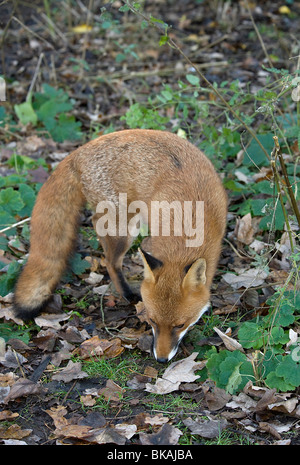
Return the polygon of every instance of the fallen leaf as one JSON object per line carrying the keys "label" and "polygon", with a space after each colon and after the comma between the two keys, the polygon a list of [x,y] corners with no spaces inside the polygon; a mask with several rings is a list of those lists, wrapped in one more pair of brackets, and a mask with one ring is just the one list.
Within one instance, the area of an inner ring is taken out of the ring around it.
{"label": "fallen leaf", "polygon": [[223,275],[222,279],[228,284],[230,284],[233,289],[238,289],[242,287],[248,288],[258,286],[263,284],[265,279],[268,275],[268,273],[262,270],[253,268],[245,271],[238,275],[231,273],[227,273]]}
{"label": "fallen leaf", "polygon": [[95,285],[100,283],[104,277],[104,276],[105,275],[96,273],[93,271],[91,271],[89,276],[85,280],[86,283],[92,285],[96,286]]}
{"label": "fallen leaf", "polygon": [[282,6],[280,6],[278,10],[280,14],[285,14],[289,15],[291,12],[290,8],[288,6],[284,5]]}
{"label": "fallen leaf", "polygon": [[71,311],[69,314],[63,313],[64,314],[47,313],[43,313],[39,316],[34,319],[35,322],[38,326],[51,328],[59,330],[61,329],[61,325],[60,323],[67,320],[71,317]]}
{"label": "fallen leaf", "polygon": [[101,295],[105,295],[107,293],[109,286],[110,285],[100,285],[102,286],[95,287],[93,288],[93,292],[96,294]]}
{"label": "fallen leaf", "polygon": [[19,440],[30,435],[32,431],[31,429],[22,430],[22,429],[19,425],[15,424],[13,424],[7,428],[5,427],[0,427],[0,438],[3,439],[15,439]]}
{"label": "fallen leaf", "polygon": [[6,403],[17,398],[30,395],[42,394],[47,392],[47,389],[42,386],[41,384],[32,382],[31,380],[23,378],[20,378],[11,388],[9,393],[4,400],[5,404]]}
{"label": "fallen leaf", "polygon": [[265,422],[260,422],[259,425],[259,430],[267,433],[272,435],[273,436],[278,440],[281,440],[281,435],[277,432],[275,428],[270,425],[269,423]]}
{"label": "fallen leaf", "polygon": [[118,402],[121,400],[122,396],[125,391],[126,390],[122,388],[117,384],[113,381],[109,379],[106,383],[106,386],[98,391],[98,395],[102,395],[108,401]]}
{"label": "fallen leaf", "polygon": [[196,362],[194,361],[198,354],[199,353],[195,352],[188,357],[184,359],[174,362],[166,369],[162,377],[157,379],[155,385],[147,383],[145,391],[160,394],[164,394],[172,392],[178,390],[179,386],[182,382],[192,382],[199,378],[199,376],[194,374],[194,371],[202,369],[205,365],[205,362]]}
{"label": "fallen leaf", "polygon": [[125,349],[122,344],[122,342],[120,338],[115,338],[111,341],[111,345],[104,351],[105,358],[114,358],[119,356]]}
{"label": "fallen leaf", "polygon": [[90,32],[92,30],[92,26],[91,26],[87,24],[83,24],[76,26],[72,27],[72,32],[81,34],[84,33]]}
{"label": "fallen leaf", "polygon": [[158,370],[157,370],[153,367],[149,365],[150,366],[147,366],[144,370],[144,375],[152,378],[156,378],[158,374]]}
{"label": "fallen leaf", "polygon": [[145,420],[144,420],[146,424],[150,424],[152,426],[160,426],[164,424],[169,422],[169,418],[165,417],[161,414],[160,414],[153,416],[148,416],[150,415],[145,416]]}
{"label": "fallen leaf", "polygon": [[247,245],[251,244],[253,242],[254,230],[252,226],[252,220],[250,212],[240,219],[237,222],[235,233],[236,233],[237,240]]}
{"label": "fallen leaf", "polygon": [[141,432],[139,433],[139,437],[141,444],[146,445],[174,445],[178,443],[178,440],[182,433],[179,429],[174,427],[169,424],[165,424],[158,432],[153,434],[149,434]]}
{"label": "fallen leaf", "polygon": [[135,305],[136,311],[137,316],[141,322],[148,322],[147,316],[146,315],[146,311],[145,307],[144,302],[140,301]]}
{"label": "fallen leaf", "polygon": [[242,352],[244,352],[244,350],[242,346],[239,342],[232,338],[227,335],[217,328],[215,327],[214,326],[214,330],[219,336],[222,340],[226,348],[230,351],[238,350]]}
{"label": "fallen leaf", "polygon": [[0,412],[0,421],[7,420],[12,420],[19,416],[19,414],[18,413],[14,413],[9,410],[4,410]]}
{"label": "fallen leaf", "polygon": [[67,383],[75,379],[79,379],[87,377],[88,375],[87,373],[81,370],[82,365],[81,362],[75,362],[75,363],[70,360],[65,368],[58,373],[53,375],[52,378],[53,380],[60,381]]}
{"label": "fallen leaf", "polygon": [[271,404],[268,405],[268,409],[273,411],[277,411],[290,414],[294,411],[298,403],[298,399],[295,397],[293,397],[293,398],[281,401]]}
{"label": "fallen leaf", "polygon": [[137,426],[133,424],[121,423],[115,425],[114,428],[119,435],[126,437],[124,438],[130,439],[137,431]]}
{"label": "fallen leaf", "polygon": [[107,350],[114,343],[111,341],[109,341],[105,339],[100,339],[99,336],[95,336],[85,341],[80,345],[79,352],[80,357],[83,359],[89,358],[93,356],[98,356],[98,357],[103,355],[105,350]]}
{"label": "fallen leaf", "polygon": [[110,427],[106,427],[99,430],[94,431],[93,434],[87,435],[84,439],[89,442],[100,444],[104,444],[111,443],[119,445],[124,445],[126,442],[126,437],[118,433],[115,429]]}
{"label": "fallen leaf", "polygon": [[203,387],[204,397],[209,410],[212,411],[216,411],[222,409],[230,400],[232,396],[229,394],[223,389],[219,388],[215,386],[211,389],[206,387],[204,383]]}
{"label": "fallen leaf", "polygon": [[231,401],[226,404],[226,407],[229,407],[235,409],[235,408],[239,408],[248,413],[252,412],[255,410],[257,402],[251,398],[251,397],[242,392],[237,395],[238,396],[233,396]]}
{"label": "fallen leaf", "polygon": [[96,400],[92,395],[88,395],[86,396],[80,396],[80,400],[83,405],[87,407],[92,407],[96,404]]}
{"label": "fallen leaf", "polygon": [[190,417],[182,421],[188,427],[192,434],[197,434],[203,437],[211,439],[219,436],[223,429],[227,427],[228,424],[226,419],[216,420],[194,421]]}

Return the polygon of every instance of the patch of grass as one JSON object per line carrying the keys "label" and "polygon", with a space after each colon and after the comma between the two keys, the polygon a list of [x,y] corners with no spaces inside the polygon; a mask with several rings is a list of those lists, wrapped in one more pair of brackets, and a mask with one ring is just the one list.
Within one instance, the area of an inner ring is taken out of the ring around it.
{"label": "patch of grass", "polygon": [[140,373],[140,366],[137,360],[128,357],[124,360],[116,359],[95,359],[91,361],[87,361],[83,362],[82,369],[91,377],[98,377],[100,376],[112,380],[116,383],[122,387],[126,387],[126,383],[136,372]]}
{"label": "patch of grass", "polygon": [[184,415],[190,415],[194,413],[199,410],[199,403],[187,397],[186,399],[184,395],[179,396],[172,393],[164,395],[150,393],[142,402],[150,409],[151,414],[162,413],[168,415],[169,417],[176,416],[180,413],[184,413]]}

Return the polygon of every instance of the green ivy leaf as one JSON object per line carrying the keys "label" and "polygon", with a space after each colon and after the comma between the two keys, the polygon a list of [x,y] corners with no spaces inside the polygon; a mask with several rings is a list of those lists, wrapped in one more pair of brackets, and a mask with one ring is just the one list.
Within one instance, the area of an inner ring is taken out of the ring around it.
{"label": "green ivy leaf", "polygon": [[24,203],[19,192],[15,190],[11,187],[4,189],[1,190],[0,195],[0,204],[1,208],[11,214],[15,214],[21,210],[24,206]]}
{"label": "green ivy leaf", "polygon": [[266,385],[270,388],[273,389],[284,392],[295,389],[294,385],[288,382],[282,377],[278,376],[274,371],[269,373],[265,380]]}
{"label": "green ivy leaf", "polygon": [[19,187],[19,192],[24,203],[24,207],[18,212],[21,217],[30,216],[34,205],[35,204],[36,196],[35,192],[31,187],[26,184],[22,183]]}
{"label": "green ivy leaf", "polygon": [[215,381],[217,386],[233,394],[244,387],[248,381],[254,377],[253,369],[251,364],[247,359],[246,355],[237,350],[232,352],[225,350],[209,357],[206,367],[210,378]]}
{"label": "green ivy leaf", "polygon": [[282,327],[276,327],[273,327],[270,334],[270,338],[269,343],[272,345],[281,344],[285,344],[289,341],[289,337],[288,334],[285,333]]}
{"label": "green ivy leaf", "polygon": [[289,355],[284,357],[282,362],[277,366],[276,371],[276,375],[280,377],[283,377],[286,382],[292,384],[296,387],[300,386],[300,364],[297,362],[293,360],[292,356]]}
{"label": "green ivy leaf", "polygon": [[7,270],[4,274],[0,275],[0,294],[2,297],[6,295],[12,291],[18,274],[21,268],[21,264],[19,262],[15,261],[11,263],[10,263]]}
{"label": "green ivy leaf", "polygon": [[75,253],[70,262],[70,267],[74,274],[79,275],[80,275],[85,272],[86,269],[90,268],[90,263],[86,260],[81,258],[81,256],[79,253]]}
{"label": "green ivy leaf", "polygon": [[253,322],[244,322],[238,331],[238,335],[239,341],[244,348],[248,348],[259,349],[264,345],[265,338],[267,334],[265,330],[258,324]]}

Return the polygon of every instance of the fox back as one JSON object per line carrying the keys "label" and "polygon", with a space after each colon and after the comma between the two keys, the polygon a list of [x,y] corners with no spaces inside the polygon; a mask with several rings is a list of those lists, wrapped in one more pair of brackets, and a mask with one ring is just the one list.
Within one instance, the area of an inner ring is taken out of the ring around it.
{"label": "fox back", "polygon": [[[150,236],[145,239],[140,250],[144,265],[144,279],[141,286],[141,294],[145,306],[147,319],[153,330],[154,338],[154,356],[161,361],[170,360],[176,352],[179,342],[188,329],[195,323],[209,306],[210,288],[219,258],[222,238],[225,230],[227,207],[227,197],[221,182],[212,164],[201,151],[187,141],[169,132],[146,130],[127,130],[106,135],[88,143],[71,153],[60,165],[40,191],[32,217],[32,238],[28,262],[21,275],[15,291],[15,306],[17,314],[23,318],[30,317],[39,312],[53,291],[67,262],[67,256],[70,252],[80,208],[87,202],[95,212],[93,222],[105,254],[108,271],[118,292],[128,300],[133,299],[133,294],[122,273],[122,264],[124,255],[130,246],[134,235],[142,223],[148,226]],[[55,241],[51,238],[51,229],[56,230]],[[68,233],[68,239],[61,234],[65,228]],[[47,277],[48,264],[51,264],[51,274]],[[43,232],[43,238],[37,238],[39,230]],[[30,277],[34,279],[30,284]]]}

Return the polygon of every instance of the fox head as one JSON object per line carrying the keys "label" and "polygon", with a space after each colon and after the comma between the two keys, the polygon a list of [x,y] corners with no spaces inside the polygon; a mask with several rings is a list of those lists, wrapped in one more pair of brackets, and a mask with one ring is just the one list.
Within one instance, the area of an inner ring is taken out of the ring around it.
{"label": "fox head", "polygon": [[140,250],[144,265],[144,279],[141,286],[141,294],[145,307],[147,320],[152,327],[154,337],[153,348],[153,352],[156,359],[161,362],[168,362],[176,353],[181,340],[190,327],[194,325],[209,307],[209,291],[206,285],[206,261],[202,258],[197,259],[182,270],[170,263],[164,263],[151,255],[144,251]]}

